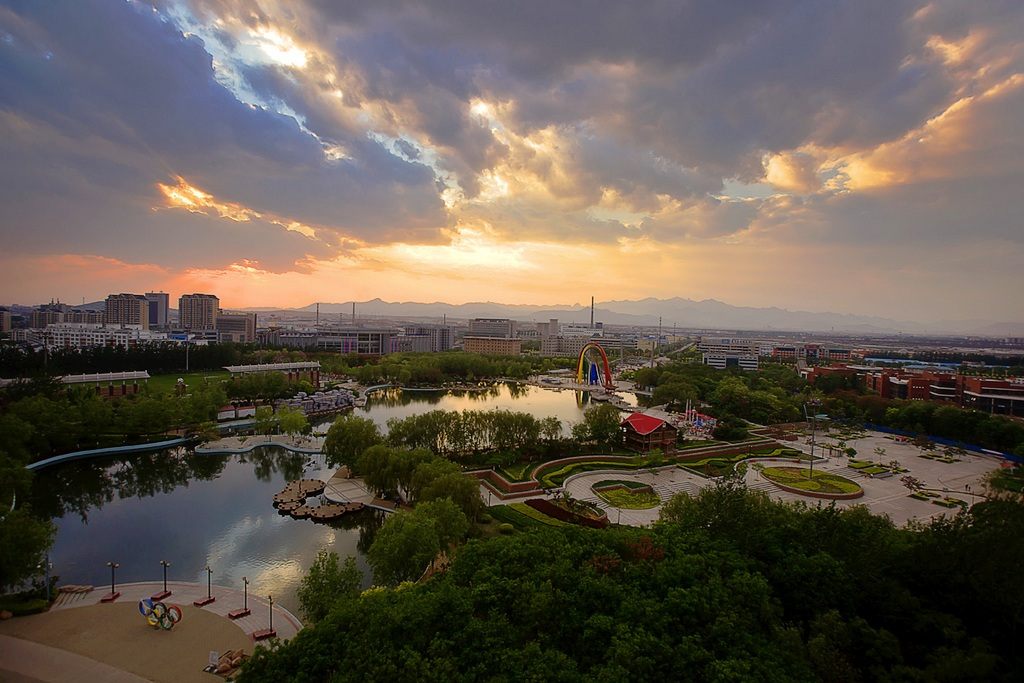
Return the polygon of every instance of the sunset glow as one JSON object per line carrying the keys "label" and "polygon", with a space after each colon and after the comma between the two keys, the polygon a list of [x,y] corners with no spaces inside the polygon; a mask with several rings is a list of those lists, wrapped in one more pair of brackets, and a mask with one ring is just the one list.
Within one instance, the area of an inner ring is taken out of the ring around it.
{"label": "sunset glow", "polygon": [[[100,299],[114,291],[216,291],[226,306],[304,306],[313,301],[361,299],[527,303],[658,297],[714,298],[735,305],[858,313],[921,320],[965,319],[1024,320],[1020,290],[1024,257],[1024,154],[1024,9],[936,0],[915,3],[799,2],[789,11],[761,2],[726,13],[701,13],[684,4],[670,17],[641,2],[624,14],[604,0],[567,6],[543,21],[526,9],[457,0],[435,17],[413,3],[212,2],[208,0],[118,3],[61,1],[62,20],[30,3],[0,10],[0,142],[4,150],[2,303]],[[107,26],[102,35],[72,27]]]}

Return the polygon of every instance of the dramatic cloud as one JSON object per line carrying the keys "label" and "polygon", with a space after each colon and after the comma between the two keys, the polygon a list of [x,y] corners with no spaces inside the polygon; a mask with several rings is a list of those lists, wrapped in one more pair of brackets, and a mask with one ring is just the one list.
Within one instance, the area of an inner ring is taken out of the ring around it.
{"label": "dramatic cloud", "polygon": [[669,0],[548,2],[280,0],[0,1],[0,234],[6,246],[0,290],[8,301],[95,298],[126,289],[216,289],[229,305],[303,305],[314,299],[381,298],[461,301],[483,298],[517,302],[683,295],[747,305],[822,309],[924,319],[965,317],[1024,318],[1019,267],[1024,251],[1024,129],[1024,8],[1018,2],[964,3],[957,0],[755,0],[725,3]]}

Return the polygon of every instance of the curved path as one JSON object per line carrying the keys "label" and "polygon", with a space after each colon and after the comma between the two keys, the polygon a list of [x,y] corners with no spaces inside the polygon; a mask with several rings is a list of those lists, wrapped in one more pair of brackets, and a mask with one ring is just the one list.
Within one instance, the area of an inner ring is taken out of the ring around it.
{"label": "curved path", "polygon": [[189,436],[160,442],[148,443],[71,452],[55,456],[26,465],[26,469],[35,470],[64,462],[95,457],[161,450],[190,443],[193,439]]}

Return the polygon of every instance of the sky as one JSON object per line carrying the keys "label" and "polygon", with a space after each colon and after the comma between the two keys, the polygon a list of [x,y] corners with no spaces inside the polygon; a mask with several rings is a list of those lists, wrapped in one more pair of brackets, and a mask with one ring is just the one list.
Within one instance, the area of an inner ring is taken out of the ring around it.
{"label": "sky", "polygon": [[95,301],[117,292],[215,293],[226,308],[367,300],[555,304],[647,298],[714,299],[736,305],[876,315],[905,320],[969,319],[1024,321],[1024,4],[1017,0],[633,0],[373,0],[0,0],[0,304]]}

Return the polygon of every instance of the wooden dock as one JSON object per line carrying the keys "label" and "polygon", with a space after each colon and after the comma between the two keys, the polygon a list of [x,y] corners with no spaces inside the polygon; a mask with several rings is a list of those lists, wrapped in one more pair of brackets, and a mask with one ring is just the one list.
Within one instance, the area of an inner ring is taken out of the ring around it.
{"label": "wooden dock", "polygon": [[[273,496],[273,504],[282,514],[288,514],[298,519],[310,518],[316,521],[328,521],[349,513],[361,511],[366,507],[368,501],[346,499],[338,500],[337,488],[317,479],[303,479],[289,482],[282,491]],[[310,497],[321,496],[329,488],[334,495],[327,495],[328,502],[323,502],[319,505],[311,505],[306,502]],[[343,487],[362,498],[367,497],[365,489],[355,485],[355,487]],[[332,477],[332,484],[336,481]]]}

